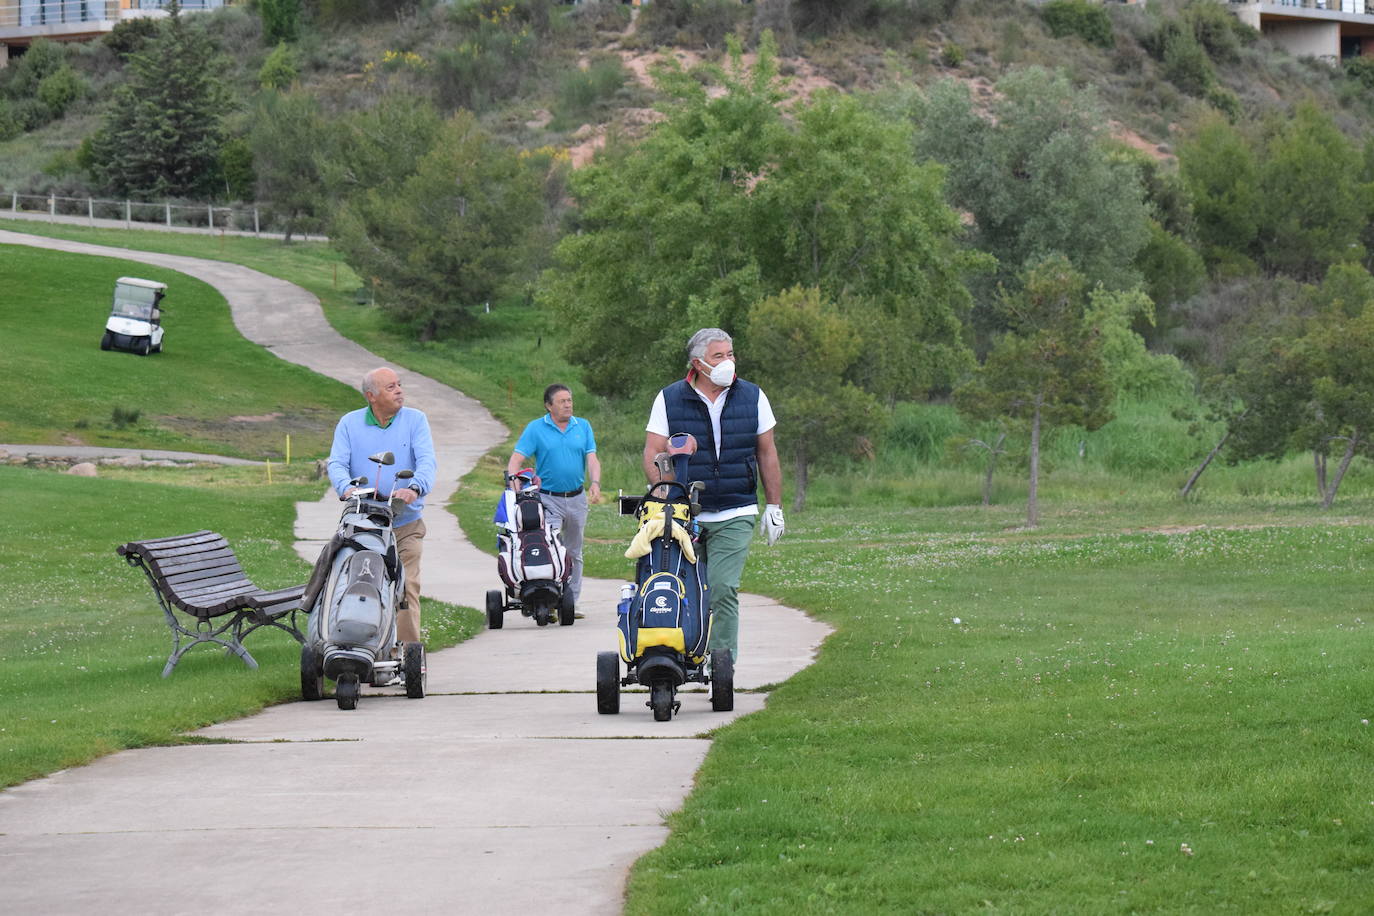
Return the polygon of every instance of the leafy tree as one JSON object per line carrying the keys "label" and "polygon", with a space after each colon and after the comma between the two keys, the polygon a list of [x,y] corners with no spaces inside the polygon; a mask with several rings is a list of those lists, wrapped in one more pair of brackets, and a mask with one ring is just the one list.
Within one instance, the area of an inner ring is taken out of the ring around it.
{"label": "leafy tree", "polygon": [[242,137],[234,137],[225,142],[221,149],[219,159],[219,172],[223,178],[226,197],[231,200],[245,201],[254,199],[255,176],[252,150],[248,140]]}
{"label": "leafy tree", "polygon": [[299,38],[301,11],[301,0],[257,0],[258,9],[262,19],[264,38],[268,44],[294,42]]}
{"label": "leafy tree", "polygon": [[54,118],[62,117],[71,105],[86,94],[89,88],[87,82],[69,65],[65,64],[41,80],[37,88],[37,96],[49,110]]}
{"label": "leafy tree", "polygon": [[1072,423],[1094,431],[1112,418],[1110,407],[1114,397],[1100,329],[1090,320],[1085,280],[1062,255],[1055,255],[1027,270],[1020,292],[1005,295],[1000,302],[1007,331],[997,337],[984,364],[955,393],[956,406],[970,417],[982,420],[1008,419],[1027,430],[1029,439],[1029,473],[1027,527],[1039,525],[1038,493],[1041,442],[1047,429]]}
{"label": "leafy tree", "polygon": [[863,350],[860,336],[835,305],[822,299],[819,289],[796,287],[760,301],[749,315],[747,330],[750,347],[746,360],[759,368],[749,373],[766,389],[779,423],[778,449],[794,461],[794,510],[804,509],[810,468],[854,455],[858,442],[875,439],[884,422],[878,399],[844,379]]}
{"label": "leafy tree", "polygon": [[1305,280],[1318,280],[1334,262],[1362,257],[1359,240],[1370,210],[1370,187],[1360,180],[1364,162],[1360,150],[1341,133],[1329,115],[1308,101],[1298,106],[1291,117],[1271,125],[1258,175],[1259,205],[1258,243],[1260,260],[1269,270]]}
{"label": "leafy tree", "polygon": [[677,356],[692,330],[718,325],[741,337],[741,350],[751,352],[748,315],[757,302],[795,286],[814,287],[861,331],[866,359],[851,370],[851,381],[884,398],[910,397],[952,380],[969,364],[959,319],[970,301],[960,278],[975,262],[952,249],[959,221],[940,199],[941,170],[912,161],[908,127],[872,111],[855,98],[823,93],[798,108],[790,124],[781,115],[771,34],[764,36],[754,69],[745,69],[737,42],[732,44],[731,69],[714,73],[725,89],[719,95],[677,70],[660,72],[660,84],[672,100],[665,120],[637,147],[615,150],[572,175],[572,191],[580,204],[579,225],[557,247],[557,266],[545,275],[539,297],[562,318],[569,356],[586,367],[586,382],[595,392],[629,391],[662,374],[665,354]]}
{"label": "leafy tree", "polygon": [[320,139],[327,134],[318,104],[314,97],[304,93],[280,94],[268,91],[261,98],[249,139],[256,181],[256,199],[268,204],[285,218],[285,241],[289,242],[302,221],[321,216],[325,192],[318,162]]}
{"label": "leafy tree", "polygon": [[470,112],[459,112],[441,127],[431,148],[417,160],[414,171],[392,187],[372,188],[347,196],[333,218],[330,239],[360,276],[373,278],[379,303],[400,320],[418,326],[422,341],[456,329],[470,318],[469,309],[510,287],[530,233],[538,224],[540,215],[539,178],[513,150],[483,132]]}
{"label": "leafy tree", "polygon": [[1005,76],[997,85],[998,96],[987,119],[975,111],[966,86],[949,80],[935,86],[921,115],[917,151],[948,166],[950,199],[973,216],[973,244],[997,257],[1002,271],[998,279],[1009,283],[1025,267],[1059,253],[1090,283],[1117,289],[1133,288],[1141,279],[1133,263],[1150,236],[1139,173],[1128,159],[1110,154],[1105,147],[1106,119],[1092,94],[1074,89],[1064,76],[1031,67]]}
{"label": "leafy tree", "polygon": [[1243,266],[1249,263],[1247,254],[1259,232],[1259,161],[1252,146],[1239,130],[1219,115],[1207,115],[1178,145],[1180,174],[1192,198],[1197,237],[1204,261],[1214,270],[1227,264]]}
{"label": "leafy tree", "polygon": [[130,58],[131,78],[117,89],[103,125],[91,140],[97,178],[115,193],[147,200],[171,196],[201,196],[213,193],[216,186],[216,170],[223,133],[222,118],[228,107],[225,89],[215,74],[219,69],[213,47],[203,33],[187,27],[175,0],[168,5],[169,16],[158,36]]}

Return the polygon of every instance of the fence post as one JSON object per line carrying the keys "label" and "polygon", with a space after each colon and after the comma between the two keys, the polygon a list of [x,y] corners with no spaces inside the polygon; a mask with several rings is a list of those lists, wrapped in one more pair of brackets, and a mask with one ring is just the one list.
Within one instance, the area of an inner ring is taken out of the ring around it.
{"label": "fence post", "polygon": [[17,205],[18,195],[17,191],[11,193],[12,195],[11,208],[12,212],[17,212]]}
{"label": "fence post", "polygon": [[165,202],[165,225],[169,228],[173,227],[172,226],[171,207],[170,202]]}
{"label": "fence post", "polygon": [[90,225],[94,227],[94,214],[93,199],[88,197],[88,220]]}
{"label": "fence post", "polygon": [[259,213],[257,207],[253,207],[254,225],[254,232],[255,236],[260,235],[259,222]]}
{"label": "fence post", "polygon": [[131,228],[131,208],[130,201],[126,200],[124,203],[126,229]]}
{"label": "fence post", "polygon": [[48,198],[50,222],[55,222],[55,201],[56,199],[54,194],[50,193]]}
{"label": "fence post", "polygon": [[207,204],[208,227],[212,230],[214,229],[213,212],[213,205]]}

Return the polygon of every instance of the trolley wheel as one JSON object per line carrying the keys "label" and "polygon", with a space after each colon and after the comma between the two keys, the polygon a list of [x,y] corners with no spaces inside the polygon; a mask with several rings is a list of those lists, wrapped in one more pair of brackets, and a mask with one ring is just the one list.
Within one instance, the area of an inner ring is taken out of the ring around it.
{"label": "trolley wheel", "polygon": [[404,679],[407,698],[422,698],[426,695],[427,675],[427,663],[424,645],[418,642],[408,642],[404,644],[403,663]]}
{"label": "trolley wheel", "polygon": [[673,714],[673,687],[670,682],[663,680],[653,682],[650,687],[650,697],[648,705],[652,708],[655,721],[670,721]]}
{"label": "trolley wheel", "polygon": [[536,607],[534,616],[537,626],[542,627],[546,626],[550,623],[553,613],[552,609],[542,605]]}
{"label": "trolley wheel", "polygon": [[596,670],[597,710],[599,714],[617,714],[620,710],[619,654],[614,651],[605,651],[597,653]]}
{"label": "trolley wheel", "polygon": [[356,708],[360,695],[360,683],[357,674],[346,674],[337,679],[335,690],[335,697],[339,710],[352,710]]}
{"label": "trolley wheel", "polygon": [[499,629],[503,627],[504,611],[503,593],[499,590],[487,590],[486,595],[486,609],[487,621],[489,629]]}
{"label": "trolley wheel", "polygon": [[301,647],[300,669],[302,698],[308,701],[318,701],[324,697],[322,660],[310,644],[306,644]]}
{"label": "trolley wheel", "polygon": [[560,626],[570,626],[574,624],[575,616],[575,602],[570,592],[564,591],[560,598],[558,609],[558,617]]}
{"label": "trolley wheel", "polygon": [[733,658],[731,649],[719,648],[710,651],[710,677],[712,710],[718,712],[732,711],[734,707]]}
{"label": "trolley wheel", "polygon": [[113,347],[113,337],[111,332],[105,331],[101,339],[100,346],[101,351],[110,351]]}

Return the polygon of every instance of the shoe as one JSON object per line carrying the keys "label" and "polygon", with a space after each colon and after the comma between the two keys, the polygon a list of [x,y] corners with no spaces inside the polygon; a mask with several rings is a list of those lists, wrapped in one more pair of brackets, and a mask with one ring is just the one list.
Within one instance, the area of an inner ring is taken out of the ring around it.
{"label": "shoe", "polygon": [[387,687],[404,686],[404,679],[400,674],[396,674],[383,686]]}
{"label": "shoe", "polygon": [[585,619],[585,615],[579,611],[575,611],[574,616],[573,614],[574,619]]}

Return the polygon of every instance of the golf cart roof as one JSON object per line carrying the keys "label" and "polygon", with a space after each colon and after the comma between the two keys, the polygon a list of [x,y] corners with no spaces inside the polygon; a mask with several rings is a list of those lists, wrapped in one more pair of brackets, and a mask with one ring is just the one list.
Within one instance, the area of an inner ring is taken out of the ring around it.
{"label": "golf cart roof", "polygon": [[117,280],[117,284],[147,288],[161,291],[165,291],[168,286],[164,283],[132,277],[122,277]]}

